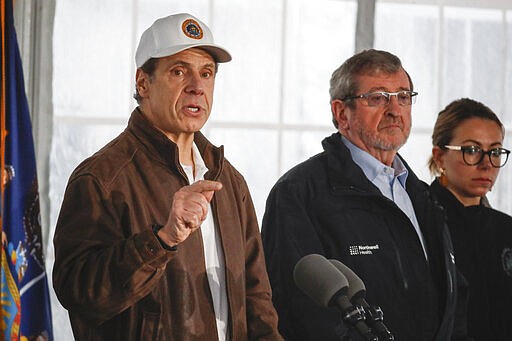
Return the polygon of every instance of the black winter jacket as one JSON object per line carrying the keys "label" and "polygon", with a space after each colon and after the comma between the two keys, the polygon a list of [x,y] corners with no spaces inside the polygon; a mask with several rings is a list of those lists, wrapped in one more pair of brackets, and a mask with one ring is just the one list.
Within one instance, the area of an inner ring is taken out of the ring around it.
{"label": "black winter jacket", "polygon": [[367,301],[382,308],[385,323],[397,340],[449,340],[452,334],[455,305],[455,269],[450,238],[444,222],[444,211],[430,200],[428,186],[417,178],[407,165],[409,172],[406,188],[413,204],[420,227],[425,238],[428,256],[427,262],[418,237],[409,219],[394,202],[388,199],[368,180],[363,172],[353,161],[347,147],[342,143],[340,134],[336,133],[323,140],[324,151],[290,170],[276,183],[269,196],[263,221],[262,234],[267,266],[273,292],[273,300],[279,315],[279,329],[286,340],[337,340],[350,334],[353,339],[358,339],[341,320],[341,315],[335,308],[323,308],[317,305],[297,288],[293,279],[293,269],[298,260],[306,255],[315,253],[339,260],[356,272],[366,285]]}
{"label": "black winter jacket", "polygon": [[467,320],[468,334],[477,341],[496,340],[512,340],[512,217],[494,209],[480,205],[466,207],[450,192],[435,180],[431,186],[432,193],[446,209],[448,220],[448,224],[454,247],[457,266],[469,283],[468,322]]}

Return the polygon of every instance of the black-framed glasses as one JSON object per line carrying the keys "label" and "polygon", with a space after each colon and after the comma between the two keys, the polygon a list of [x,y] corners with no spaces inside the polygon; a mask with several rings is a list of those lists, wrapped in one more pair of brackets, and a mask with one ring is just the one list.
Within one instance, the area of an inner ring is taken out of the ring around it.
{"label": "black-framed glasses", "polygon": [[467,165],[472,166],[477,165],[483,161],[484,155],[487,155],[492,166],[496,168],[503,167],[507,162],[510,152],[511,151],[501,147],[490,149],[486,151],[478,146],[460,146],[446,145],[441,148],[450,150],[461,151],[463,156],[463,160]]}
{"label": "black-framed glasses", "polygon": [[364,103],[368,106],[373,107],[377,107],[384,106],[388,105],[390,101],[392,96],[395,96],[399,105],[402,106],[409,106],[416,102],[415,100],[418,93],[413,91],[404,90],[397,92],[375,92],[367,93],[359,95],[351,96],[347,96],[341,100],[346,101],[356,99],[363,99]]}

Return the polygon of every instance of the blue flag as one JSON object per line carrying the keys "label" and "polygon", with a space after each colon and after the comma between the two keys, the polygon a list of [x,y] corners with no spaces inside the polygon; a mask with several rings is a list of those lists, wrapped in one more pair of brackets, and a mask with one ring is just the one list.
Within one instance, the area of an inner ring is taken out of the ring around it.
{"label": "blue flag", "polygon": [[2,195],[1,229],[2,235],[1,269],[0,274],[2,319],[0,323],[0,340],[53,340],[49,292],[43,256],[43,247],[41,229],[39,199],[34,148],[28,104],[25,92],[21,61],[14,26],[12,0],[1,0],[2,6],[2,102]]}

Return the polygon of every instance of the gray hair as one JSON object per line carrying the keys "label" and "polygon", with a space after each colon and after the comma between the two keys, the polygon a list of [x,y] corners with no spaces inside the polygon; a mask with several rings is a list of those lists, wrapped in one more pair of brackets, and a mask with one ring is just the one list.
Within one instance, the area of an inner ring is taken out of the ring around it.
{"label": "gray hair", "polygon": [[[331,77],[329,93],[331,102],[336,99],[343,100],[345,97],[355,95],[359,89],[359,85],[356,80],[356,75],[366,74],[370,74],[377,71],[381,71],[386,73],[393,74],[404,68],[398,57],[388,52],[373,49],[369,49],[356,54],[348,59],[339,67],[334,71]],[[412,81],[408,73],[404,69],[410,82],[411,92],[413,89]],[[333,125],[338,128],[337,122],[333,116]],[[347,104],[353,108],[354,103],[349,101]]]}
{"label": "gray hair", "polygon": [[[158,58],[150,58],[139,68],[149,76],[150,80],[152,80],[154,72],[155,72],[157,66],[158,60]],[[142,100],[142,98],[139,93],[138,90],[137,86],[135,86],[135,92],[133,96],[134,99],[136,99],[137,103],[140,104]]]}

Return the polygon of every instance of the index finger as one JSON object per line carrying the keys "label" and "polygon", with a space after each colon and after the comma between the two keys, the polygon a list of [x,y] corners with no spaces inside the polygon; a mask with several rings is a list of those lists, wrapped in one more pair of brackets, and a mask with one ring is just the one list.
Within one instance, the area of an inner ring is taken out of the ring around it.
{"label": "index finger", "polygon": [[186,190],[200,193],[212,191],[217,191],[221,189],[223,184],[217,181],[205,180],[200,180],[188,186],[187,186]]}

